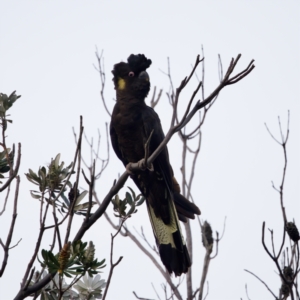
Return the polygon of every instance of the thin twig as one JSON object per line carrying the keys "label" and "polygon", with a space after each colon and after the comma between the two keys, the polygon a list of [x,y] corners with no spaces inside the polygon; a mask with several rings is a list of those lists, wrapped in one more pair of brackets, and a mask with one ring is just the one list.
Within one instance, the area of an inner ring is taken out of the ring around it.
{"label": "thin twig", "polygon": [[154,284],[152,282],[151,285],[155,293],[159,300],[161,300],[161,299],[155,288]]}
{"label": "thin twig", "polygon": [[280,117],[278,117],[278,122],[281,140],[281,142],[274,137],[274,136],[269,129],[266,123],[265,122],[265,126],[268,132],[273,139],[275,141],[280,145],[282,146],[284,155],[284,163],[282,179],[279,189],[276,188],[273,182],[272,183],[273,188],[280,194],[280,201],[284,223],[285,224],[287,223],[287,219],[285,209],[283,202],[283,192],[286,174],[287,166],[287,154],[286,147],[289,135],[289,134],[290,112],[288,110],[288,116],[287,125],[286,136],[284,137],[281,124]]}
{"label": "thin twig", "polygon": [[6,267],[9,255],[10,245],[12,238],[14,230],[16,220],[17,216],[18,195],[19,193],[20,177],[18,175],[16,178],[16,185],[14,201],[14,205],[11,223],[6,242],[4,246],[3,243],[1,243],[4,250],[4,255],[1,268],[0,271],[0,277],[2,277]]}
{"label": "thin twig", "polygon": [[92,201],[94,188],[95,174],[96,161],[94,160],[92,167],[91,174],[90,173],[89,190],[89,204],[86,215],[86,219],[89,219],[90,217],[92,205]]}
{"label": "thin twig", "polygon": [[156,106],[161,98],[162,92],[164,90],[160,89],[160,90],[157,97],[156,96],[156,100],[155,101],[156,90],[156,86],[155,86],[153,91],[153,95],[151,101],[150,100],[150,105],[153,109]]}
{"label": "thin twig", "polygon": [[213,244],[209,245],[207,245],[204,260],[202,274],[199,289],[199,294],[198,299],[200,300],[204,299],[203,298],[204,285],[208,271],[209,265],[211,260],[210,256],[212,251],[212,248]]}
{"label": "thin twig", "polygon": [[105,300],[109,287],[113,273],[114,268],[120,263],[123,258],[124,257],[120,256],[116,263],[113,263],[113,256],[114,238],[117,236],[121,229],[123,224],[126,220],[127,219],[123,219],[117,232],[113,235],[111,235],[111,244],[110,261],[110,269],[108,277],[104,294],[102,299]]}
{"label": "thin twig", "polygon": [[[156,158],[169,141],[173,135],[185,126],[192,118],[196,112],[200,109],[204,107],[208,104],[214,99],[223,88],[229,84],[231,79],[229,78],[241,56],[242,55],[238,55],[234,61],[233,59],[223,80],[215,90],[203,101],[198,101],[195,105],[192,111],[188,114],[186,118],[181,120],[176,126],[171,126],[163,141],[161,143],[148,159],[148,163],[152,163]],[[175,101],[175,108],[178,101],[179,95],[181,91],[186,84],[187,79],[185,78],[177,89]],[[131,163],[130,170],[132,171],[136,171],[140,170],[140,166],[141,162]],[[253,70],[254,66],[253,64],[253,68],[248,69],[241,72],[244,76],[238,78],[242,79]],[[174,111],[171,123],[173,125],[175,121],[176,111]]]}
{"label": "thin twig", "polygon": [[10,191],[10,185],[8,185],[8,186],[5,199],[4,202],[2,211],[0,212],[0,216],[5,212],[7,203],[9,197]]}
{"label": "thin twig", "polygon": [[276,296],[271,290],[265,282],[256,275],[250,271],[245,269],[243,270],[249,273],[255,277],[263,284],[264,284],[267,289],[273,296],[276,300],[278,300],[278,298]]}
{"label": "thin twig", "polygon": [[275,258],[275,250],[274,243],[273,230],[270,230],[269,228],[269,230],[271,234],[271,239],[272,247],[273,255]]}
{"label": "thin twig", "polygon": [[216,235],[217,237],[215,241],[216,243],[216,251],[215,255],[211,256],[211,260],[217,257],[218,253],[218,248],[219,242],[220,240],[218,231],[216,231]]}
{"label": "thin twig", "polygon": [[151,165],[148,166],[148,162],[147,162],[149,155],[149,151],[150,143],[154,130],[155,129],[153,129],[150,134],[149,137],[144,146],[145,152],[144,160],[145,166],[146,168],[150,168],[150,170],[153,170],[153,166]]}
{"label": "thin twig", "polygon": [[94,64],[94,68],[98,71],[100,77],[101,87],[100,93],[103,104],[106,111],[109,116],[111,117],[111,114],[108,108],[107,107],[104,95],[105,81],[104,61],[103,55],[103,51],[102,49],[100,56],[97,48],[96,46],[96,49],[95,54],[97,59],[98,65],[98,69]]}
{"label": "thin twig", "polygon": [[143,300],[154,300],[152,299],[139,297],[136,293],[136,292],[133,291],[134,296],[138,299]]}
{"label": "thin twig", "polygon": [[155,246],[151,246],[151,245],[145,235],[143,229],[142,225],[141,227],[141,233],[140,233],[134,228],[138,235],[145,241],[149,248],[155,252],[157,254],[159,254]]}
{"label": "thin twig", "polygon": [[[262,243],[265,250],[273,261],[274,261],[278,270],[280,274],[281,279],[287,284],[288,284],[288,283],[284,275],[283,274],[281,269],[279,265],[277,257],[273,256],[272,255],[266,246],[265,243],[264,238],[265,240],[265,222],[263,222],[262,229]],[[285,235],[284,236],[285,238]]]}
{"label": "thin twig", "polygon": [[207,288],[206,293],[203,299],[204,300],[206,299],[209,293],[209,283],[207,280]]}
{"label": "thin twig", "polygon": [[69,216],[68,224],[66,229],[66,233],[64,241],[64,244],[67,244],[69,241],[69,237],[71,229],[74,214],[73,212],[77,197],[79,180],[81,165],[81,155],[82,137],[84,128],[83,126],[83,122],[82,115],[80,118],[79,137],[77,145],[76,154],[74,161],[74,168],[76,160],[78,162],[77,169],[76,179],[75,183],[73,187],[74,191],[74,199],[70,206],[68,214]]}

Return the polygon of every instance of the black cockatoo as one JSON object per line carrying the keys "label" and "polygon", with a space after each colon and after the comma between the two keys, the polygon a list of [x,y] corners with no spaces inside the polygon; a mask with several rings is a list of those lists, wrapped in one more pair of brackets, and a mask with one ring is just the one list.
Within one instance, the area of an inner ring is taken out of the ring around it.
{"label": "black cockatoo", "polygon": [[[151,64],[151,60],[140,54],[136,55],[131,54],[128,59],[126,64],[124,61],[114,65],[113,74],[113,80],[115,87],[117,100],[112,113],[110,128],[110,133],[112,145],[116,154],[126,167],[129,162],[137,162],[145,156],[144,146],[150,135],[153,129],[153,134],[150,140],[149,150],[150,154],[157,148],[164,138],[164,134],[162,128],[159,117],[153,109],[145,104],[145,99],[150,89],[150,84],[149,77],[146,70]],[[186,272],[191,265],[190,259],[185,242],[182,235],[180,227],[179,220],[186,222],[186,218],[190,218],[194,219],[194,214],[200,214],[199,208],[181,195],[179,185],[174,177],[172,168],[169,161],[168,150],[166,146],[153,163],[153,170],[148,169],[134,173],[131,177],[139,189],[146,199],[147,207],[154,234],[162,262],[170,273],[174,272],[177,277]]]}

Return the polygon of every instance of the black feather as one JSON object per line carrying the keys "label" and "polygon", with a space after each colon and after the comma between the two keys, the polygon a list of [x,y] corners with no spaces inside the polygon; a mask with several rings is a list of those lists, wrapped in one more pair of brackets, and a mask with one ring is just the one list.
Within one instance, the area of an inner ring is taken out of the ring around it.
{"label": "black feather", "polygon": [[145,55],[141,54],[136,55],[132,54],[128,57],[127,61],[129,66],[132,71],[138,74],[139,73],[146,70],[150,66],[152,62],[151,60],[146,58]]}

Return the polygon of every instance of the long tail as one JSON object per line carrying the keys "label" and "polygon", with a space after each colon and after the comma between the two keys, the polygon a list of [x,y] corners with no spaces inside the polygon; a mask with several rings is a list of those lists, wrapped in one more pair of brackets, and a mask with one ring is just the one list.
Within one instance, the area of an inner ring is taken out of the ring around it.
{"label": "long tail", "polygon": [[147,200],[147,207],[149,216],[152,226],[156,241],[157,246],[158,246],[161,259],[168,271],[170,273],[174,272],[175,276],[179,276],[183,273],[186,273],[191,265],[190,259],[184,239],[182,235],[180,226],[174,203],[172,200],[168,202],[170,214],[170,224],[165,224],[162,219],[156,216],[153,209]]}

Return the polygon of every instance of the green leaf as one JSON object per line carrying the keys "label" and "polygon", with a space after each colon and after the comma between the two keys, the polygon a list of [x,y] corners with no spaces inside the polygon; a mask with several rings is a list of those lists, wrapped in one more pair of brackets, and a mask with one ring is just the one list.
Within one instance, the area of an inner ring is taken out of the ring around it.
{"label": "green leaf", "polygon": [[31,195],[34,199],[40,199],[41,197],[41,195],[39,194],[33,194],[35,193],[33,192],[38,193],[34,191],[30,191]]}
{"label": "green leaf", "polygon": [[128,216],[132,214],[134,212],[135,208],[135,203],[132,203],[132,205],[130,209],[127,214]]}
{"label": "green leaf", "polygon": [[8,166],[4,166],[0,168],[0,173],[7,173],[10,169],[10,167]]}
{"label": "green leaf", "polygon": [[59,267],[60,266],[58,261],[56,257],[54,256],[52,252],[48,251],[48,256],[50,261],[57,267]]}
{"label": "green leaf", "polygon": [[68,272],[63,272],[64,275],[69,278],[72,278],[72,275],[68,274]]}
{"label": "green leaf", "polygon": [[57,154],[54,160],[54,163],[56,170],[59,166],[59,162],[61,154],[59,154],[61,153]]}
{"label": "green leaf", "polygon": [[139,206],[143,204],[145,200],[145,198],[143,195],[140,200],[137,202],[136,201],[136,206]]}
{"label": "green leaf", "polygon": [[40,177],[45,178],[47,173],[47,172],[45,167],[41,167],[43,168],[40,168],[38,173]]}
{"label": "green leaf", "polygon": [[132,205],[133,201],[132,197],[131,196],[127,191],[126,193],[126,199],[129,204]]}
{"label": "green leaf", "polygon": [[47,251],[43,249],[42,249],[41,253],[44,260],[47,261],[48,259],[48,251]]}
{"label": "green leaf", "polygon": [[102,260],[102,261],[97,264],[101,265],[105,263],[105,259]]}
{"label": "green leaf", "polygon": [[118,195],[119,194],[117,194],[114,199],[114,202],[116,206],[119,206],[120,199]]}
{"label": "green leaf", "polygon": [[126,209],[127,204],[125,200],[120,200],[120,202],[119,209],[122,214],[124,214]]}
{"label": "green leaf", "polygon": [[1,151],[3,152],[0,152],[0,160],[3,160],[6,156],[6,152],[5,151]]}
{"label": "green leaf", "polygon": [[75,205],[79,204],[84,197],[88,194],[88,191],[83,191],[77,198],[75,204]]}
{"label": "green leaf", "polygon": [[69,186],[67,187],[72,188],[72,185],[70,181],[67,181],[66,186]]}
{"label": "green leaf", "polygon": [[128,186],[128,188],[131,192],[132,195],[134,199],[136,198],[135,191],[134,193],[133,189]]}

